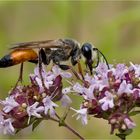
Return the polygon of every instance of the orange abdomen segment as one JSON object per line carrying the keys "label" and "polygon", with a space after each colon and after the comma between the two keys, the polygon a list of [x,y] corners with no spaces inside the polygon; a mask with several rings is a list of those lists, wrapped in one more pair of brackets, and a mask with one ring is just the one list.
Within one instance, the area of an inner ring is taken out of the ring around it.
{"label": "orange abdomen segment", "polygon": [[32,60],[36,60],[38,58],[37,54],[34,50],[30,49],[16,49],[18,50],[13,50],[15,51],[11,52],[11,58],[13,62],[14,65],[17,64],[27,61]]}

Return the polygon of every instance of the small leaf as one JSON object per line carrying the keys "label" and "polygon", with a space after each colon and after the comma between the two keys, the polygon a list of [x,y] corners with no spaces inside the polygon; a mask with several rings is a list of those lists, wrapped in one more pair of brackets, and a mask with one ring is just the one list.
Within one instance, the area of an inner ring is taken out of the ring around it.
{"label": "small leaf", "polygon": [[123,140],[125,140],[126,136],[127,135],[123,134],[120,133],[115,135],[117,136]]}
{"label": "small leaf", "polygon": [[140,111],[133,111],[129,113],[130,116],[134,116],[135,115],[140,114]]}
{"label": "small leaf", "polygon": [[132,129],[127,129],[123,134],[127,135],[126,136],[131,134],[133,131]]}
{"label": "small leaf", "polygon": [[40,124],[43,119],[38,119],[34,121],[32,127],[32,131],[34,131],[36,127]]}
{"label": "small leaf", "polygon": [[126,136],[130,135],[133,131],[134,130],[130,129],[125,130],[125,131],[120,129],[119,131],[121,132],[117,134],[116,132],[116,136],[117,136],[123,140],[127,139],[126,138]]}

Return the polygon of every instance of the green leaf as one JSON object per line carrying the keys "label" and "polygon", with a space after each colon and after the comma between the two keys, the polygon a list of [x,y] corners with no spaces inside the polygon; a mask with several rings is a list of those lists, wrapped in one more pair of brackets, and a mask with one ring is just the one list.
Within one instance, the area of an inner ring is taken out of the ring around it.
{"label": "green leaf", "polygon": [[130,116],[134,116],[135,115],[140,114],[140,111],[133,111],[129,113]]}
{"label": "green leaf", "polygon": [[32,131],[34,131],[37,126],[41,123],[43,119],[38,119],[34,121],[32,127]]}
{"label": "green leaf", "polygon": [[130,129],[125,130],[125,131],[120,129],[119,131],[121,132],[117,134],[116,132],[116,136],[117,136],[123,140],[127,139],[126,138],[126,136],[130,135],[133,131],[134,130]]}
{"label": "green leaf", "polygon": [[120,133],[115,135],[117,136],[123,140],[125,140],[126,136],[127,135],[123,134]]}
{"label": "green leaf", "polygon": [[132,129],[128,129],[124,132],[122,133],[126,135],[126,136],[131,134],[133,131]]}

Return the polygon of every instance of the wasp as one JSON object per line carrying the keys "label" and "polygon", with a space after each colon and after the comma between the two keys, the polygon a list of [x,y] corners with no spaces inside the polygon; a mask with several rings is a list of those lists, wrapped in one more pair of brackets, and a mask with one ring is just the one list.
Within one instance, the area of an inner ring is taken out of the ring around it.
{"label": "wasp", "polygon": [[[21,64],[21,72],[23,68],[23,62],[27,61],[36,64],[40,62],[46,65],[49,65],[51,61],[55,64],[59,66],[61,69],[65,70],[69,69],[69,66],[67,65],[62,64],[63,61],[66,61],[70,59],[71,63],[73,66],[77,64],[82,56],[84,56],[86,65],[89,69],[91,74],[92,74],[93,62],[94,62],[93,58],[93,54],[92,51],[97,51],[98,57],[97,65],[94,67],[97,67],[99,63],[99,54],[101,54],[104,58],[106,61],[108,68],[109,68],[107,61],[105,57],[98,49],[93,47],[90,43],[84,43],[80,48],[80,44],[75,40],[71,39],[58,39],[54,40],[49,40],[39,41],[25,42],[16,44],[11,48],[11,52],[0,59],[0,68],[3,68],[11,66],[18,64]],[[38,51],[35,51],[35,49],[38,49]]]}

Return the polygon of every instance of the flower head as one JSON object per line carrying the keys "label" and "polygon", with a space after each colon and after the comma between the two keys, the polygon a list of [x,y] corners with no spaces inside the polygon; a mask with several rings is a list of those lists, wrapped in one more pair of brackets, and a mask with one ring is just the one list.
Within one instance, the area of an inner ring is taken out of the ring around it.
{"label": "flower head", "polygon": [[109,109],[109,108],[113,108],[114,106],[114,98],[112,94],[108,91],[105,92],[105,97],[99,100],[100,105],[101,103],[101,108],[105,111]]}
{"label": "flower head", "polygon": [[39,113],[43,112],[44,111],[44,107],[42,106],[37,107],[39,104],[39,102],[36,102],[32,105],[27,107],[27,112],[29,116],[30,118],[30,116],[34,116],[38,118],[42,118],[42,117]]}
{"label": "flower head", "polygon": [[3,113],[0,113],[0,132],[5,135],[6,134],[12,134],[12,136],[15,132],[15,130],[12,124],[13,120],[12,118],[6,119],[5,120],[2,114]]}
{"label": "flower head", "polygon": [[125,118],[124,121],[128,129],[133,129],[136,125],[133,121],[128,118]]}
{"label": "flower head", "polygon": [[100,62],[97,68],[96,67],[96,72],[103,77],[106,77],[108,72],[108,68],[106,64],[101,62],[101,64]]}
{"label": "flower head", "polygon": [[44,113],[47,115],[49,111],[50,116],[53,117],[54,117],[55,113],[55,109],[54,108],[59,106],[52,101],[50,96],[46,96],[43,100],[44,108]]}
{"label": "flower head", "polygon": [[55,76],[61,75],[63,78],[71,78],[72,76],[72,74],[68,72],[62,72],[60,68],[56,65],[54,67],[53,65],[52,71]]}
{"label": "flower head", "polygon": [[77,116],[77,120],[81,118],[81,121],[83,125],[86,125],[87,123],[87,108],[84,108],[77,110],[73,108],[71,108],[72,110],[76,112],[77,113],[73,115],[74,118],[75,115],[79,115]]}
{"label": "flower head", "polygon": [[12,109],[20,105],[15,101],[14,96],[10,96],[8,97],[3,101],[0,101],[3,106],[4,106],[3,111],[6,113],[10,112]]}
{"label": "flower head", "polygon": [[124,79],[122,83],[121,83],[117,93],[120,95],[120,94],[125,93],[129,94],[133,93],[132,86],[131,84],[127,84],[125,80]]}

